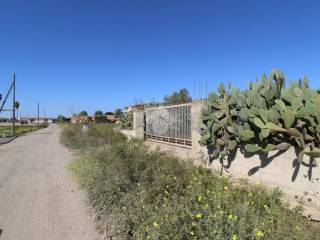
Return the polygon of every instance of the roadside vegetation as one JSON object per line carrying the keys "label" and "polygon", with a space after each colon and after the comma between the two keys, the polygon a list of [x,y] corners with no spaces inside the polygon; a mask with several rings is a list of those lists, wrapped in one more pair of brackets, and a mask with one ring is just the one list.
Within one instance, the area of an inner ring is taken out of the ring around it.
{"label": "roadside vegetation", "polygon": [[235,181],[227,177],[221,177],[207,169],[194,166],[166,153],[159,151],[152,151],[139,140],[127,140],[125,136],[113,129],[114,125],[110,124],[89,125],[88,131],[82,131],[82,125],[65,125],[61,134],[61,142],[76,151],[78,155],[70,167],[74,175],[81,185],[87,190],[90,202],[96,213],[99,228],[115,239],[165,239],[170,240],[177,239],[229,239],[233,240],[242,239],[319,239],[315,226],[307,219],[301,216],[301,206],[292,211],[287,209],[285,205],[281,200],[281,194],[278,189],[268,190],[259,184],[251,185],[245,180]]}
{"label": "roadside vegetation", "polygon": [[[23,135],[30,132],[36,131],[40,129],[45,128],[49,125],[46,124],[43,124],[39,125],[17,125],[16,128],[16,135],[19,136]],[[11,137],[12,135],[12,126],[0,126],[0,137]]]}

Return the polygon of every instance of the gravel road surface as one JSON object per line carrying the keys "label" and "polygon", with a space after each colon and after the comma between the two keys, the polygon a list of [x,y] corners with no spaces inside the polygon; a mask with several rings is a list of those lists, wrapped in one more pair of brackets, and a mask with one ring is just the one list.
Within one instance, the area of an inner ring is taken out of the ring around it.
{"label": "gravel road surface", "polygon": [[95,240],[99,238],[89,214],[84,193],[77,187],[69,173],[67,167],[72,158],[71,153],[59,143],[59,134],[60,130],[59,126],[52,124],[48,128],[40,130],[18,138],[12,142],[4,145],[0,145],[0,240]]}

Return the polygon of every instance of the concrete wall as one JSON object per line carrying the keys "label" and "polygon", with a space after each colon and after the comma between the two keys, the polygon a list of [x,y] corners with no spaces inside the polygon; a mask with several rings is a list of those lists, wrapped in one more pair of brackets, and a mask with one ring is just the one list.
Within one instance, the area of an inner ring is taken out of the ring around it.
{"label": "concrete wall", "polygon": [[[160,147],[163,151],[168,151],[184,159],[191,160],[197,165],[202,165],[217,171],[222,174],[230,174],[237,178],[246,178],[253,183],[262,183],[270,187],[279,187],[285,194],[286,200],[294,206],[299,198],[304,197],[306,206],[306,215],[310,215],[314,220],[320,220],[320,167],[308,164],[311,160],[306,156],[304,162],[306,163],[299,166],[294,149],[290,149],[278,156],[277,152],[271,152],[268,156],[262,155],[245,156],[239,149],[234,157],[223,161],[218,159],[210,160],[206,147],[200,146],[199,141],[201,137],[199,129],[201,121],[201,112],[207,101],[199,101],[192,102],[191,108],[191,114],[192,118],[191,122],[192,128],[192,149],[181,148],[177,146],[170,146],[164,143],[152,143],[148,142],[147,144],[153,147]],[[144,118],[142,110],[136,110],[133,115],[133,130],[136,137],[140,138],[144,138]]]}
{"label": "concrete wall", "polygon": [[133,130],[121,129],[119,131],[126,136],[127,136],[128,139],[135,138],[135,132]]}
{"label": "concrete wall", "polygon": [[203,149],[200,145],[199,142],[201,139],[200,131],[200,127],[202,111],[206,104],[206,101],[202,100],[196,100],[192,102],[191,107],[191,121],[192,131],[191,129],[192,135],[192,147],[191,156],[195,159],[199,159],[203,157]]}
{"label": "concrete wall", "polygon": [[140,139],[144,139],[144,111],[140,109],[135,109],[133,112],[133,129],[135,137]]}
{"label": "concrete wall", "polygon": [[[254,155],[250,157],[245,156],[239,149],[233,159],[225,160],[215,159],[210,161],[205,148],[202,148],[202,156],[201,161],[203,165],[219,172],[224,175],[231,175],[237,178],[247,178],[252,183],[261,183],[269,187],[278,187],[286,194],[285,199],[294,207],[297,203],[299,199],[303,198],[306,206],[305,215],[309,215],[316,220],[320,220],[320,168],[310,163],[309,157],[305,157],[304,164],[299,165],[297,159],[294,149],[290,149],[279,155],[277,151],[271,152],[268,156],[264,155]],[[196,162],[199,163],[199,157]]]}
{"label": "concrete wall", "polygon": [[195,164],[205,166],[217,171],[222,174],[230,174],[238,178],[246,178],[253,183],[259,182],[271,187],[278,187],[286,194],[286,198],[293,206],[297,204],[298,199],[303,198],[305,202],[306,208],[305,214],[310,216],[316,220],[320,220],[320,167],[316,167],[314,164],[310,164],[310,158],[305,155],[304,164],[299,165],[296,154],[293,148],[281,154],[276,151],[272,152],[267,155],[253,155],[249,157],[244,155],[242,151],[238,150],[235,156],[229,159],[223,160],[217,159],[211,160],[206,147],[200,146],[199,141],[201,137],[199,129],[201,121],[201,112],[207,102],[203,101],[196,101],[192,103],[192,147],[191,156]]}

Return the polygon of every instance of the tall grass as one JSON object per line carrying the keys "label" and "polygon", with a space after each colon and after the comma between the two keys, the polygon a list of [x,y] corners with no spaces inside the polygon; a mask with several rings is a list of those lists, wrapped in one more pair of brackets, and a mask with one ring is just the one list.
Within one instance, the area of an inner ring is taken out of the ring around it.
{"label": "tall grass", "polygon": [[[21,136],[27,133],[39,130],[40,129],[48,127],[48,124],[41,124],[39,125],[17,125],[16,128],[16,134],[17,136]],[[12,128],[12,126],[1,126],[0,129],[0,137],[9,137],[13,135]]]}
{"label": "tall grass", "polygon": [[69,148],[81,150],[91,148],[96,148],[103,147],[107,145],[112,144],[112,142],[121,142],[126,140],[126,137],[122,134],[113,130],[114,124],[110,123],[103,123],[99,124],[92,124],[86,131],[81,124],[67,124],[63,125],[63,130],[60,136],[60,141]]}
{"label": "tall grass", "polygon": [[111,125],[90,126],[90,129],[84,136],[79,126],[70,126],[64,129],[61,139],[66,145],[83,151],[70,167],[81,184],[88,192],[90,202],[97,212],[97,219],[104,230],[117,239],[234,239],[319,239],[314,226],[306,219],[296,212],[288,210],[281,201],[281,194],[278,189],[268,190],[260,185],[250,185],[245,179],[232,184],[229,178],[219,176],[206,169],[182,162],[178,158],[159,151],[151,151],[140,141],[128,141],[119,133],[113,131]]}

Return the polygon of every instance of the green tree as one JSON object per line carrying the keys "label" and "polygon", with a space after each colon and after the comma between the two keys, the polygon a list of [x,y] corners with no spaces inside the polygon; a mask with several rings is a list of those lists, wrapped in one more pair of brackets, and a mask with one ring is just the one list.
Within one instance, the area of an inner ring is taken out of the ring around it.
{"label": "green tree", "polygon": [[77,115],[82,116],[88,116],[88,115],[87,111],[82,111]]}
{"label": "green tree", "polygon": [[103,112],[101,110],[97,110],[96,112],[95,110],[94,116],[99,116],[103,115]]}
{"label": "green tree", "polygon": [[[17,101],[15,101],[14,106],[17,111],[17,116],[19,116],[18,112],[20,105],[21,104]],[[15,116],[14,115],[14,117],[15,117]]]}
{"label": "green tree", "polygon": [[116,118],[121,118],[123,116],[123,112],[122,109],[118,108],[116,109],[114,114]]}
{"label": "green tree", "polygon": [[174,92],[170,95],[165,96],[164,100],[164,104],[167,105],[172,105],[177,104],[188,103],[192,101],[192,99],[190,95],[189,94],[188,90],[185,87],[178,92]]}
{"label": "green tree", "polygon": [[61,115],[60,114],[57,118],[57,119],[59,122],[63,122],[67,120],[67,118],[65,116]]}

